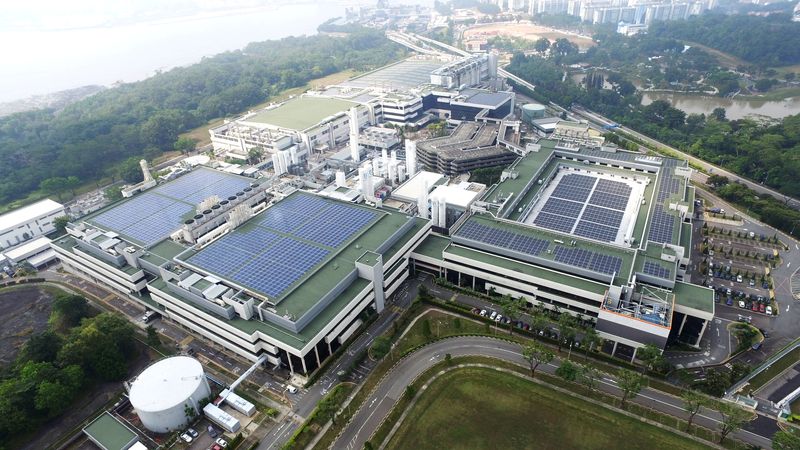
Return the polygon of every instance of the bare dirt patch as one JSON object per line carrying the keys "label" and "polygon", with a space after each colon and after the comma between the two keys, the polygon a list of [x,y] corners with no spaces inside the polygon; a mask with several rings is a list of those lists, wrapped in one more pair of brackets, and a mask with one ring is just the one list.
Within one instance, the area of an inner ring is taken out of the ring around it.
{"label": "bare dirt patch", "polygon": [[14,361],[22,345],[34,334],[40,333],[46,330],[52,303],[57,291],[53,289],[47,289],[37,286],[21,286],[0,290],[0,365],[7,365]]}
{"label": "bare dirt patch", "polygon": [[464,40],[483,38],[488,38],[499,36],[515,37],[535,41],[543,37],[546,38],[552,42],[561,38],[565,38],[578,46],[580,50],[585,50],[596,44],[589,37],[530,23],[493,23],[474,26],[464,31]]}

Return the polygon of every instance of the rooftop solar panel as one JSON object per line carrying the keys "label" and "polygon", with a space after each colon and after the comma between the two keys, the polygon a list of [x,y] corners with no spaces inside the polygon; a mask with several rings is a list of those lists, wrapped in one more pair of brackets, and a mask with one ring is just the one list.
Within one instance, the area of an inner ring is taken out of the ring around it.
{"label": "rooftop solar panel", "polygon": [[556,197],[574,201],[579,202],[584,202],[589,196],[591,190],[589,189],[566,185],[559,183],[556,187],[551,194],[551,197]]}
{"label": "rooftop solar panel", "polygon": [[580,220],[574,230],[575,235],[581,236],[600,241],[609,242],[615,242],[618,230],[615,228]]}
{"label": "rooftop solar panel", "polygon": [[575,174],[565,174],[559,182],[559,184],[587,189],[591,189],[595,185],[596,177],[591,176],[587,175]]}
{"label": "rooftop solar panel", "polygon": [[610,208],[622,211],[625,210],[629,200],[629,197],[625,197],[618,195],[595,191],[589,200],[589,204]]}
{"label": "rooftop solar panel", "polygon": [[544,212],[540,212],[534,220],[534,224],[549,229],[566,233],[570,233],[575,223],[576,219],[552,214]]}
{"label": "rooftop solar panel", "polygon": [[618,257],[603,254],[583,249],[558,246],[554,249],[555,260],[558,262],[594,271],[594,272],[612,275],[620,271],[622,264],[622,259]]}
{"label": "rooftop solar panel", "polygon": [[534,238],[527,235],[511,231],[483,225],[472,221],[467,221],[456,233],[457,236],[486,244],[515,251],[524,254],[536,256],[548,248],[549,244],[548,240]]}
{"label": "rooftop solar panel", "polygon": [[671,272],[669,269],[665,268],[660,265],[650,261],[645,261],[643,265],[643,270],[641,271],[645,274],[654,276],[665,279],[670,279]]}
{"label": "rooftop solar panel", "polygon": [[615,228],[618,228],[621,223],[624,216],[624,212],[616,210],[604,208],[592,205],[587,205],[581,217],[581,221],[587,221]]}
{"label": "rooftop solar panel", "polygon": [[540,211],[563,216],[576,218],[579,216],[584,205],[582,203],[551,197],[545,203]]}

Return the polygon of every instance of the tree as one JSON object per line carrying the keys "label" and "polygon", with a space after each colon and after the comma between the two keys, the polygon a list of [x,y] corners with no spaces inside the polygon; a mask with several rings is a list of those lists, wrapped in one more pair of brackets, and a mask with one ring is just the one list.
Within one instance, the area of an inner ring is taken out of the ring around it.
{"label": "tree", "polygon": [[519,318],[524,301],[520,298],[514,298],[509,295],[505,295],[502,300],[502,310],[505,317],[509,319],[509,334],[512,334],[514,322]]}
{"label": "tree", "polygon": [[104,197],[110,202],[115,202],[121,200],[123,197],[121,192],[121,188],[113,186],[108,188],[104,192]]}
{"label": "tree", "polygon": [[418,288],[418,295],[419,299],[423,300],[429,300],[432,298],[430,293],[429,290],[426,285],[422,284],[420,284]]}
{"label": "tree", "polygon": [[583,343],[585,351],[585,360],[588,360],[589,353],[593,350],[593,347],[602,341],[602,339],[597,332],[593,327],[588,327],[584,332],[582,343]]}
{"label": "tree", "polygon": [[588,364],[583,364],[585,365],[581,365],[580,370],[581,382],[586,386],[589,391],[593,391],[597,385],[597,381],[601,376],[600,371],[594,367]]}
{"label": "tree", "polygon": [[711,174],[708,178],[706,182],[707,185],[716,188],[718,188],[729,184],[729,178],[715,174]]}
{"label": "tree", "polygon": [[690,429],[694,418],[701,408],[707,404],[707,398],[702,394],[693,390],[685,390],[680,394],[684,405],[684,409],[689,415],[687,422],[687,433]]}
{"label": "tree", "polygon": [[33,335],[25,344],[18,359],[22,361],[45,362],[54,362],[63,343],[63,340],[60,335],[51,330],[47,330],[39,334]]}
{"label": "tree", "polygon": [[248,152],[247,162],[250,164],[256,164],[261,161],[264,153],[263,149],[259,147],[252,147]]}
{"label": "tree", "polygon": [[556,375],[560,377],[566,381],[573,382],[577,379],[579,372],[578,366],[569,361],[563,361],[561,365],[556,369]]}
{"label": "tree", "polygon": [[146,327],[147,339],[147,344],[153,347],[158,347],[161,343],[160,339],[156,330],[151,324]]}
{"label": "tree", "polygon": [[577,323],[575,317],[566,312],[564,312],[559,315],[558,322],[559,335],[558,344],[558,351],[561,352],[562,344],[573,340],[576,334],[576,329]]}
{"label": "tree", "polygon": [[48,416],[52,417],[66,410],[73,400],[75,392],[67,386],[58,381],[54,381],[44,380],[37,386],[34,400],[34,404],[37,409],[46,411]]}
{"label": "tree", "polygon": [[53,302],[50,321],[55,325],[64,329],[73,327],[79,324],[81,320],[89,314],[88,301],[83,296],[72,294],[58,294]]}
{"label": "tree", "polygon": [[531,377],[535,377],[535,371],[540,364],[549,364],[555,357],[554,353],[539,342],[535,341],[523,348],[523,357],[529,364],[531,372]]}
{"label": "tree", "polygon": [[647,344],[644,346],[639,348],[636,353],[637,358],[643,362],[643,374],[647,371],[651,370],[659,364],[659,362],[663,360],[662,352],[659,348],[652,344]]}
{"label": "tree", "polygon": [[130,322],[118,315],[110,313],[103,313],[94,317],[84,319],[79,326],[72,329],[59,352],[57,360],[63,365],[76,364],[84,368],[87,373],[107,381],[116,381],[124,379],[127,374],[129,360],[136,353],[134,327]]}
{"label": "tree", "polygon": [[387,336],[380,336],[375,339],[371,347],[371,351],[372,355],[375,359],[380,359],[384,357],[391,349],[391,339]]}
{"label": "tree", "polygon": [[531,327],[537,334],[541,331],[545,330],[549,323],[549,321],[543,312],[537,311],[532,316]]}
{"label": "tree", "polygon": [[566,56],[572,54],[578,53],[578,49],[577,45],[576,45],[565,38],[559,38],[553,43],[551,48],[557,55]]}
{"label": "tree", "polygon": [[139,159],[132,157],[122,162],[118,167],[117,173],[120,178],[130,184],[140,183],[143,179],[143,174],[139,163]]}
{"label": "tree", "polygon": [[182,136],[177,139],[173,145],[174,149],[179,151],[183,154],[191,153],[196,150],[197,140],[190,138]]}
{"label": "tree", "polygon": [[413,387],[414,386],[410,384],[406,386],[404,393],[407,399],[412,399],[416,393],[416,389]]}
{"label": "tree", "polygon": [[720,424],[720,437],[719,444],[723,442],[727,435],[741,428],[745,423],[752,419],[751,414],[734,404],[723,402],[721,402],[718,409],[722,416],[722,420]]}
{"label": "tree", "polygon": [[788,427],[787,429],[783,429],[775,433],[773,437],[772,444],[773,449],[778,450],[800,450],[800,432],[796,431],[796,429],[792,427]]}
{"label": "tree", "polygon": [[550,41],[546,38],[541,38],[534,42],[534,50],[538,52],[543,54],[544,53],[550,48]]}
{"label": "tree", "polygon": [[67,189],[68,185],[67,179],[63,177],[52,177],[41,181],[39,186],[42,191],[48,194],[52,195],[56,195],[61,202],[62,197],[63,191]]}
{"label": "tree", "polygon": [[331,420],[333,424],[336,424],[335,417],[336,419],[336,413],[338,409],[337,394],[335,394],[339,391],[334,391],[334,394],[326,397],[320,402],[318,406],[317,413],[324,421]]}
{"label": "tree", "polygon": [[53,219],[53,224],[58,234],[62,234],[66,232],[66,225],[69,223],[70,219],[68,216],[60,216]]}
{"label": "tree", "polygon": [[621,400],[622,406],[624,406],[627,400],[635,397],[641,390],[643,386],[643,376],[637,372],[626,369],[621,369],[617,375],[617,382],[619,387],[623,394]]}
{"label": "tree", "polygon": [[448,352],[445,356],[444,360],[445,364],[449,366],[452,365],[452,355],[449,353]]}
{"label": "tree", "polygon": [[74,176],[70,176],[65,179],[65,188],[68,189],[73,197],[76,195],[75,190],[76,188],[80,186],[80,180],[78,177]]}

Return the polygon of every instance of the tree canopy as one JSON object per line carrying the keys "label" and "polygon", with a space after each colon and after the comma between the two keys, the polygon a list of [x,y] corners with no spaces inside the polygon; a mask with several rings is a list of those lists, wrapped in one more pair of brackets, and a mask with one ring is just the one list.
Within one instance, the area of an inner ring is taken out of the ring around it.
{"label": "tree canopy", "polygon": [[[137,162],[145,155],[151,156],[173,149],[179,134],[218,118],[239,113],[288,88],[302,86],[310,80],[348,69],[359,71],[371,70],[401,57],[406,50],[388,40],[378,31],[363,29],[341,38],[320,35],[308,37],[291,37],[280,40],[252,43],[242,50],[223,53],[187,67],[179,67],[138,82],[122,84],[72,104],[60,111],[46,109],[14,114],[0,118],[0,203],[6,203],[23,197],[40,188],[57,195],[69,188],[62,183],[72,177],[84,181],[98,180],[110,172],[116,174],[115,166],[129,158]],[[184,140],[178,143],[179,150],[188,150],[192,146]],[[122,177],[131,183],[136,181],[132,170]],[[41,186],[41,182],[55,177],[64,178]]]}

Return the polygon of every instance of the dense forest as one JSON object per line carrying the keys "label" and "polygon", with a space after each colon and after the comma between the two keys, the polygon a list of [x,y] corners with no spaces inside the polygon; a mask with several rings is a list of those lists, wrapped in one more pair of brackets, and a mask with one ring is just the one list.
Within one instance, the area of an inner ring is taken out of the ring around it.
{"label": "dense forest", "polygon": [[76,177],[84,183],[117,173],[117,165],[128,158],[145,156],[151,158],[173,147],[179,133],[197,127],[213,119],[237,113],[266,100],[284,89],[303,85],[310,80],[346,69],[361,71],[373,69],[404,56],[405,50],[388,40],[378,31],[361,30],[341,38],[325,36],[295,37],[250,44],[244,50],[229,52],[203,59],[200,63],[162,73],[143,81],[121,85],[73,104],[56,114],[53,110],[39,110],[0,118],[0,204],[23,198],[40,188],[43,181],[53,177]]}
{"label": "dense forest", "polygon": [[695,42],[733,55],[753,64],[776,66],[792,65],[800,63],[800,23],[791,21],[789,15],[777,14],[764,17],[745,15],[704,14],[681,21],[653,22],[647,33],[653,36],[678,39]]}

